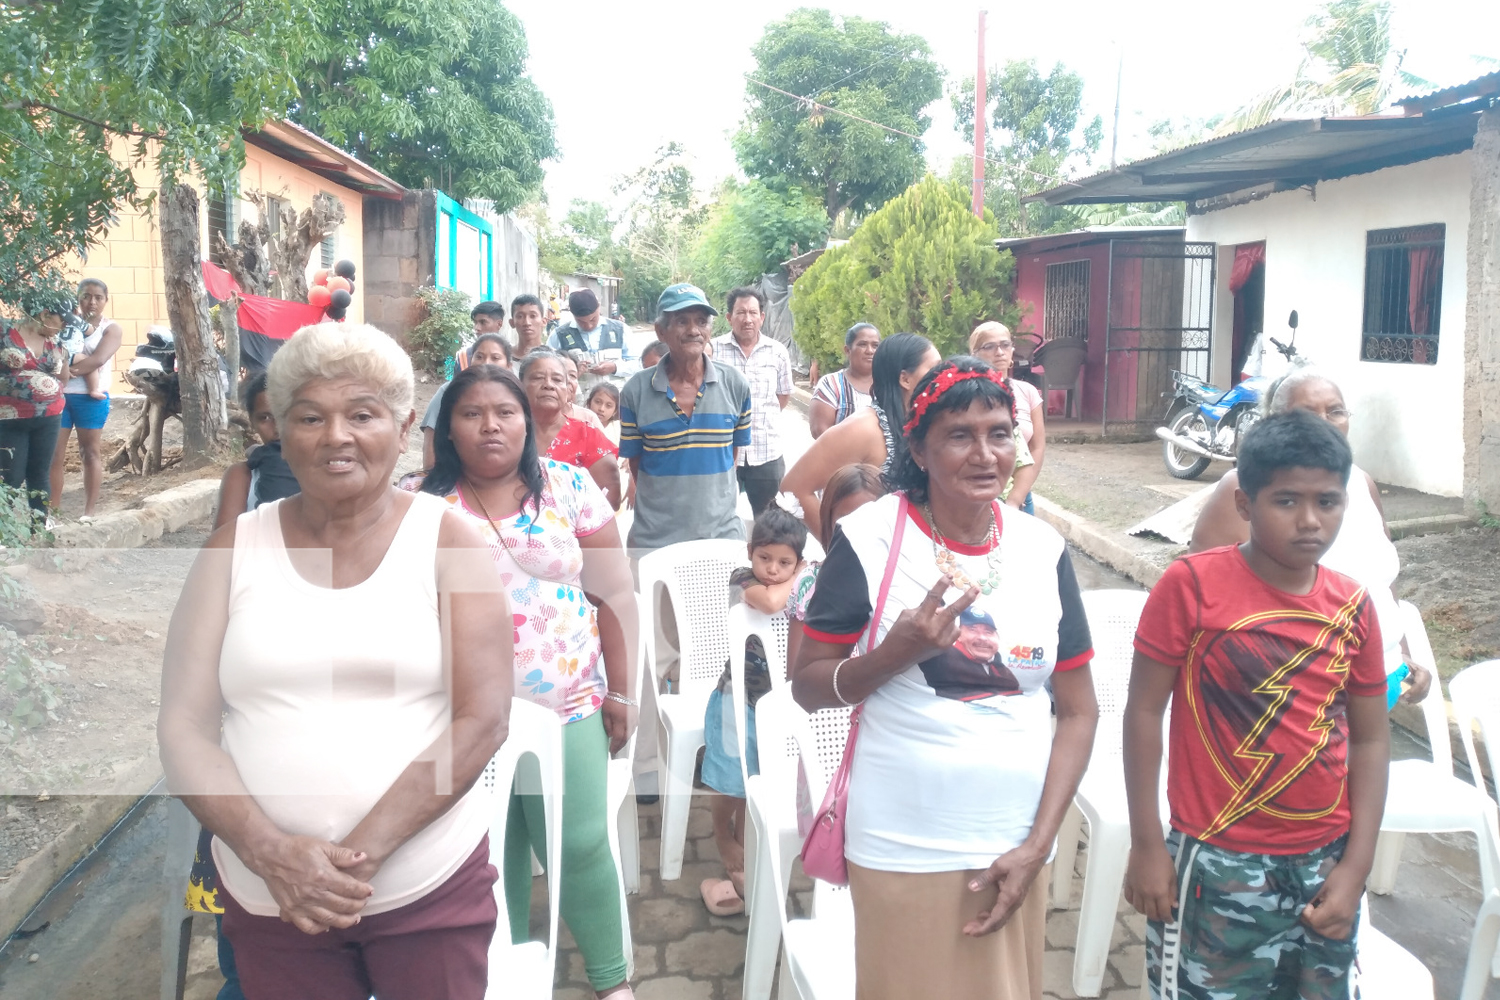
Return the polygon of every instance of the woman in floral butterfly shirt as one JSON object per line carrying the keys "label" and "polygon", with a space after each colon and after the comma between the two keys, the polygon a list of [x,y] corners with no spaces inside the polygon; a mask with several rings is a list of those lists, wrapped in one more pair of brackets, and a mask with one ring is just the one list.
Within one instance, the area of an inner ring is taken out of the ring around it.
{"label": "woman in floral butterfly shirt", "polygon": [[68,377],[68,353],[58,338],[66,328],[73,301],[57,295],[56,300],[38,301],[26,309],[30,317],[14,325],[0,320],[0,476],[9,487],[26,490],[31,509],[45,519],[50,491],[50,468],[64,403],[62,388]]}
{"label": "woman in floral butterfly shirt", "polygon": [[[489,540],[513,607],[516,695],[557,711],[564,724],[563,866],[560,891],[561,914],[579,945],[590,981],[599,996],[628,997],[617,874],[608,845],[607,766],[610,754],[622,748],[635,724],[633,685],[638,621],[631,577],[609,500],[585,470],[538,454],[536,433],[527,396],[514,374],[494,366],[477,366],[460,373],[449,386],[439,410],[434,438],[436,462],[421,489],[443,497],[473,518]],[[504,867],[513,941],[528,939],[532,852],[546,856],[541,797],[512,794]]]}

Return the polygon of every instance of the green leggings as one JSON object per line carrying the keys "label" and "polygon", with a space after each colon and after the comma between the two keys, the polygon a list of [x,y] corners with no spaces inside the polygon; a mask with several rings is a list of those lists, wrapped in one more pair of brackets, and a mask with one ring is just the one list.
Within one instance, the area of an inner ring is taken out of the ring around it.
{"label": "green leggings", "polygon": [[[589,981],[595,990],[606,989],[625,981],[627,964],[623,949],[618,877],[608,841],[607,769],[610,754],[601,711],[563,727],[564,791],[562,807],[562,872],[560,895],[561,914],[579,947]],[[511,794],[504,857],[504,880],[513,943],[528,941],[532,882],[531,851],[546,865],[544,810],[541,796]],[[525,757],[522,764],[535,768],[535,758]]]}

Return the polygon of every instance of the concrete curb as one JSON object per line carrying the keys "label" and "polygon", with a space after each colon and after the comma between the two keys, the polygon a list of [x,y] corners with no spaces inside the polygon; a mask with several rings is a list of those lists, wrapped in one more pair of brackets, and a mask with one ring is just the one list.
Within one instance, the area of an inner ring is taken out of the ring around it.
{"label": "concrete curb", "polygon": [[89,523],[65,523],[55,529],[56,546],[62,548],[105,549],[138,547],[167,533],[179,530],[213,513],[216,506],[220,480],[207,478],[192,481],[145,498],[140,508],[106,514]]}
{"label": "concrete curb", "polygon": [[99,842],[144,793],[154,787],[161,777],[161,765],[155,758],[142,758],[120,780],[121,794],[80,797],[81,807],[78,817],[38,853],[22,861],[0,887],[0,942],[4,942],[21,927],[24,920],[76,863],[88,855]]}
{"label": "concrete curb", "polygon": [[1479,525],[1475,519],[1463,514],[1447,514],[1391,521],[1387,525],[1393,539],[1399,539],[1429,534],[1456,533]]}
{"label": "concrete curb", "polygon": [[1159,580],[1165,569],[1130,548],[1115,537],[1118,533],[1094,524],[1086,519],[1065,509],[1040,495],[1032,493],[1036,516],[1052,526],[1067,540],[1086,554],[1149,589]]}

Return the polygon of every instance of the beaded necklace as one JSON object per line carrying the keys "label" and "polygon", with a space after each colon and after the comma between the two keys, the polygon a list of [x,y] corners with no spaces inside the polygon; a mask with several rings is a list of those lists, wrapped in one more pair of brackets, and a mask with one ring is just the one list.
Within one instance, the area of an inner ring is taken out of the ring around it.
{"label": "beaded necklace", "polygon": [[923,504],[922,510],[934,543],[934,561],[940,571],[952,578],[954,586],[965,591],[976,586],[984,596],[999,590],[1001,581],[1000,536],[998,521],[995,517],[993,504],[990,509],[991,521],[986,540],[991,544],[986,554],[987,574],[981,579],[975,582],[961,569],[945,538],[937,528],[929,505]]}

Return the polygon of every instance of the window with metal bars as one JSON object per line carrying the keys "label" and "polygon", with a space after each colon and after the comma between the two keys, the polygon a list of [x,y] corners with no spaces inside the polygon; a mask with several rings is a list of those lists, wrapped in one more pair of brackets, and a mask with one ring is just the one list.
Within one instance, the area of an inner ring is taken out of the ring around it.
{"label": "window with metal bars", "polygon": [[329,234],[320,244],[320,267],[325,268],[332,268],[335,263],[335,238],[334,234]]}
{"label": "window with metal bars", "polygon": [[1430,225],[1370,231],[1367,236],[1364,309],[1361,359],[1365,361],[1435,365],[1438,357],[1445,225]]}
{"label": "window with metal bars", "polygon": [[209,231],[209,256],[212,261],[222,267],[225,263],[217,247],[216,235],[222,235],[226,244],[233,246],[235,238],[237,196],[232,190],[222,193],[210,193],[207,200],[207,211]]}
{"label": "window with metal bars", "polygon": [[1046,271],[1043,333],[1046,340],[1065,338],[1086,339],[1088,330],[1088,315],[1090,276],[1090,260],[1081,260],[1048,265]]}
{"label": "window with metal bars", "polygon": [[269,196],[265,200],[265,216],[264,220],[268,235],[273,240],[279,239],[282,234],[282,219],[281,214],[287,203],[280,198]]}

